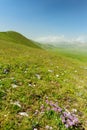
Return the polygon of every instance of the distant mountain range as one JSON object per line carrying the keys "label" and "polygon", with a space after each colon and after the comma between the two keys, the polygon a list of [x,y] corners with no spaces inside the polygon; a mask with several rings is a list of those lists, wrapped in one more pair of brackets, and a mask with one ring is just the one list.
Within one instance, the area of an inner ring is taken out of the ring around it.
{"label": "distant mountain range", "polygon": [[46,48],[54,48],[52,47],[57,48],[71,48],[69,49],[74,48],[72,49],[79,48],[85,48],[83,49],[87,48],[87,36],[86,35],[74,37],[72,38],[65,37],[64,35],[59,35],[61,36],[45,36],[36,38],[35,40],[43,44],[41,45]]}
{"label": "distant mountain range", "polygon": [[55,48],[68,49],[85,49],[86,51],[87,47],[87,43],[78,42],[74,41],[76,42],[72,41],[74,42],[68,42],[62,41],[64,42],[60,41],[62,42],[57,42],[53,43],[55,42],[47,43],[43,43],[40,45],[44,48],[50,49]]}

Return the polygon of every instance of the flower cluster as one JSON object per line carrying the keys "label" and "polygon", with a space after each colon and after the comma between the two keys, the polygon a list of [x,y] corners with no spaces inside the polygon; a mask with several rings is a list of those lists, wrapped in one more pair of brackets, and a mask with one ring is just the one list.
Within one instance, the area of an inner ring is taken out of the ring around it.
{"label": "flower cluster", "polygon": [[46,99],[46,103],[49,107],[49,111],[51,109],[52,110],[59,114],[62,122],[65,126],[67,128],[74,127],[78,127],[79,125],[79,121],[77,117],[74,113],[70,113],[68,110],[64,110],[60,107],[59,107],[57,102],[55,103],[52,101],[48,101],[50,100]]}
{"label": "flower cluster", "polygon": [[53,101],[48,101],[48,100],[47,98],[46,102],[51,108],[53,110],[56,112],[61,112],[62,110],[58,105],[57,101],[55,104]]}
{"label": "flower cluster", "polygon": [[69,112],[65,112],[67,111],[63,112],[62,111],[60,118],[61,116],[62,122],[63,123],[64,123],[66,127],[67,128],[75,126],[78,126],[79,122],[78,119],[75,114],[73,114]]}
{"label": "flower cluster", "polygon": [[[48,97],[47,97],[44,104],[41,104],[40,109],[41,110],[36,110],[34,114],[36,115],[40,114],[40,115],[44,114],[42,115],[46,114],[50,120],[52,118],[58,120],[59,127],[61,124],[61,128],[62,126],[64,128],[65,125],[65,130],[66,129],[72,129],[77,130],[77,129],[81,130],[85,130],[82,125],[79,121],[77,115],[75,113],[78,111],[76,109],[72,109],[72,112],[70,112],[66,109],[62,109],[58,104],[59,103],[51,100],[48,100]],[[49,129],[50,130],[51,128],[52,127],[48,125],[47,124],[46,129]]]}

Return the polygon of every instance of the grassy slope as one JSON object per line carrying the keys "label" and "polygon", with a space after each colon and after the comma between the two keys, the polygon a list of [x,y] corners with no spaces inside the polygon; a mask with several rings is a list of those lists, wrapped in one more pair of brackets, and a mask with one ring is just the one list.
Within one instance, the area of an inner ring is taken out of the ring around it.
{"label": "grassy slope", "polygon": [[76,42],[75,44],[67,46],[69,45],[66,43],[66,47],[63,43],[61,46],[61,44],[56,46],[56,48],[54,45],[50,44],[42,44],[41,47],[47,50],[53,51],[55,53],[56,51],[56,55],[58,53],[59,55],[59,53],[63,56],[65,56],[75,60],[76,59],[83,62],[87,62],[87,46],[86,45],[80,46],[81,45],[78,46],[78,44],[81,44],[79,43],[77,43],[77,46],[76,44],[75,46]]}
{"label": "grassy slope", "polygon": [[53,49],[54,52],[57,52],[64,56],[68,57],[74,60],[76,59],[82,62],[83,62],[87,63],[87,50],[84,48],[77,48],[73,49],[69,48],[70,49],[64,48],[66,49],[60,48],[61,49],[57,48],[59,49]]}
{"label": "grassy slope", "polygon": [[0,40],[11,42],[13,42],[19,44],[25,45],[30,47],[39,48],[41,48],[35,44],[35,42],[28,39],[19,33],[17,32],[11,31],[7,31],[9,32],[0,32]]}
{"label": "grassy slope", "polygon": [[[66,108],[71,111],[73,108],[78,110],[77,111],[77,115],[79,116],[80,121],[82,121],[85,128],[87,128],[87,74],[87,64],[86,62],[84,63],[76,59],[76,60],[72,59],[60,54],[61,53],[53,54],[52,52],[48,52],[37,48],[34,48],[28,47],[22,44],[15,44],[15,38],[14,40],[10,40],[8,36],[6,34],[3,41],[1,37],[0,44],[0,124],[0,129],[3,130],[12,130],[10,129],[19,130],[32,130],[32,127],[36,126],[36,127],[40,126],[40,130],[45,130],[46,125],[52,126],[54,130],[59,130],[59,127],[55,117],[52,117],[52,119],[47,118],[47,117],[40,114],[40,113],[36,115],[34,114],[36,110],[40,110],[40,108],[41,104],[45,104],[45,100],[47,96],[51,100],[58,101],[59,105],[63,108]],[[27,117],[23,117],[18,114],[20,112],[28,112],[26,113],[30,115]],[[12,104],[13,103],[17,101],[19,101],[21,108],[16,105]],[[17,85],[17,88],[13,88],[12,85]],[[65,128],[61,128],[60,130],[65,130]],[[37,75],[39,75],[41,79],[39,79]]]}

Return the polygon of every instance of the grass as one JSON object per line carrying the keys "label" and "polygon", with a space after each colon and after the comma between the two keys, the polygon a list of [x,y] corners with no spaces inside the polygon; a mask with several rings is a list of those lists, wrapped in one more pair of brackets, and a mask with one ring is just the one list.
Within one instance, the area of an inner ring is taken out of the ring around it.
{"label": "grass", "polygon": [[[69,130],[69,129],[73,130],[76,128],[66,128],[64,124],[61,121],[59,114],[54,112],[55,111],[48,110],[48,106],[46,102],[47,97],[49,101],[58,102],[58,105],[64,110],[68,109],[67,110],[71,112],[72,112],[74,108],[76,110],[75,114],[78,116],[79,120],[84,128],[87,129],[87,63],[86,61],[84,62],[80,60],[66,56],[65,54],[59,52],[55,53],[49,51],[43,50],[38,47],[31,47],[28,45],[24,44],[24,42],[20,44],[15,43],[16,39],[12,40],[7,39],[6,35],[3,36],[2,37],[0,33],[0,130],[33,130],[36,128],[42,130],[48,129],[59,130]],[[77,130],[81,130],[83,128],[77,128]],[[44,110],[40,107],[44,106]],[[21,112],[25,112],[21,114],[20,115]],[[9,36],[10,38],[10,33]]]}
{"label": "grass", "polygon": [[9,32],[0,32],[0,40],[8,42],[6,41],[10,42],[14,42],[13,43],[25,45],[31,47],[35,48],[39,48],[41,47],[37,46],[37,44],[33,41],[29,39],[28,39],[19,33],[17,32],[11,31],[7,31]]}
{"label": "grass", "polygon": [[57,54],[57,53],[63,56],[65,56],[71,58],[72,60],[76,60],[87,63],[87,52],[86,48],[82,47],[83,48],[76,48],[78,47],[74,48],[61,48],[63,47],[59,48],[55,48],[54,50],[53,46],[51,49],[47,49],[50,50]]}

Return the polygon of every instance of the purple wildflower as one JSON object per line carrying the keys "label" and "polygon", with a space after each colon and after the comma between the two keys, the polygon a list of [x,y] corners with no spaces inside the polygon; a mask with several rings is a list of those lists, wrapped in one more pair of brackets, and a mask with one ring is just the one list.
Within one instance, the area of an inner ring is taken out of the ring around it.
{"label": "purple wildflower", "polygon": [[46,101],[47,104],[49,104],[48,98]]}
{"label": "purple wildflower", "polygon": [[58,109],[55,107],[53,107],[52,110],[55,110],[53,111],[58,112]]}
{"label": "purple wildflower", "polygon": [[75,114],[71,113],[66,109],[64,112],[61,107],[59,107],[57,102],[55,103],[52,101],[48,101],[48,97],[46,100],[47,105],[48,103],[48,108],[46,109],[51,110],[55,111],[55,112],[60,114],[60,118],[61,118],[63,125],[64,123],[66,128],[67,128],[75,126],[77,127],[79,123],[78,119]]}
{"label": "purple wildflower", "polygon": [[63,123],[67,122],[65,121],[65,117],[62,115],[60,116],[62,120],[62,124]]}
{"label": "purple wildflower", "polygon": [[68,128],[70,126],[67,124],[65,124],[65,127]]}

